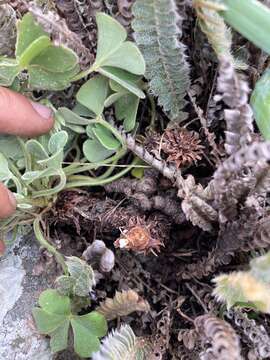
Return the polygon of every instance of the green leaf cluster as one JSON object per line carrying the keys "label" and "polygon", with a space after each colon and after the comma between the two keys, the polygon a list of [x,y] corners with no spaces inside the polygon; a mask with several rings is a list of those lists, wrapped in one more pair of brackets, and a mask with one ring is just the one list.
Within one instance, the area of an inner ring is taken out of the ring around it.
{"label": "green leaf cluster", "polygon": [[67,258],[66,263],[68,269],[69,275],[62,275],[56,279],[56,284],[58,292],[62,295],[72,296],[87,297],[92,290],[96,283],[95,276],[94,272],[91,266],[90,266],[84,261],[76,257],[72,256]]}
{"label": "green leaf cluster", "polygon": [[61,45],[57,46],[53,45],[47,33],[43,30],[41,26],[35,23],[34,17],[31,13],[27,13],[17,24],[17,38],[15,55],[15,59],[0,57],[0,85],[5,86],[11,86],[18,75],[23,71],[27,71],[28,75],[28,85],[31,89],[54,90],[62,90],[69,86],[72,78],[79,72],[78,59],[77,55],[71,50]]}
{"label": "green leaf cluster", "polygon": [[100,346],[99,338],[103,337],[107,331],[107,324],[104,316],[94,311],[83,315],[76,315],[71,312],[71,302],[69,296],[60,295],[57,290],[47,289],[39,296],[39,307],[33,308],[33,315],[38,329],[41,334],[48,335],[50,336],[50,345],[53,353],[66,349],[68,345],[69,330],[72,329],[72,332],[75,352],[80,356],[84,358],[90,357],[92,353],[98,351]]}

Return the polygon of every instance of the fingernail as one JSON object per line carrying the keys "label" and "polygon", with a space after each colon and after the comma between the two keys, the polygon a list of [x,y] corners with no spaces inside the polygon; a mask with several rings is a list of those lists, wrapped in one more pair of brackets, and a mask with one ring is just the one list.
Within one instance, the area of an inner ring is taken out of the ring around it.
{"label": "fingernail", "polygon": [[31,100],[31,103],[34,109],[39,115],[45,119],[49,119],[52,115],[52,110],[46,106],[39,103],[33,102]]}
{"label": "fingernail", "polygon": [[16,199],[12,192],[9,190],[7,190],[8,195],[10,203],[11,203],[12,207],[16,208],[17,204]]}

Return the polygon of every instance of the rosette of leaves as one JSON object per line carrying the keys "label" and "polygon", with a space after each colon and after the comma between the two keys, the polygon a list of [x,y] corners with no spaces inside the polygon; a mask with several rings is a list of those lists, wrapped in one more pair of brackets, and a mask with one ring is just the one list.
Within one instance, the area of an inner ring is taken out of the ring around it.
{"label": "rosette of leaves", "polygon": [[62,90],[69,86],[72,78],[79,72],[78,59],[77,55],[71,50],[61,45],[57,46],[53,45],[47,33],[43,30],[41,26],[35,23],[34,19],[31,13],[27,13],[17,24],[17,37],[15,54],[15,58],[0,57],[0,85],[5,86],[11,86],[16,78],[22,72],[27,71],[28,77],[28,85],[30,89],[55,90]]}
{"label": "rosette of leaves", "polygon": [[[4,182],[8,187],[12,189],[16,188],[15,194],[18,201],[18,208],[24,209],[28,209],[36,205],[37,207],[39,203],[36,199],[45,198],[40,204],[40,206],[46,206],[46,200],[49,201],[52,196],[60,191],[64,188],[66,181],[66,177],[62,167],[64,156],[64,149],[68,141],[68,135],[66,131],[63,130],[42,136],[36,139],[25,140],[10,136],[0,136],[0,144],[2,152],[0,155],[0,165],[1,169],[0,176],[0,181]],[[58,183],[54,184],[56,179],[58,179]]]}
{"label": "rosette of leaves", "polygon": [[69,275],[62,275],[56,279],[56,284],[59,294],[70,296],[87,297],[93,288],[96,284],[95,275],[93,270],[91,266],[84,261],[76,257],[72,256],[67,258],[66,263]]}
{"label": "rosette of leaves", "polygon": [[71,308],[71,301],[69,297],[64,295],[60,295],[57,290],[49,289],[41,293],[39,300],[39,307],[33,308],[33,314],[37,327],[38,331],[42,334],[50,336],[50,346],[53,353],[66,349],[68,345],[70,327],[72,329],[72,333],[75,353],[84,358],[89,357],[95,352],[99,350],[100,344],[99,338],[103,337],[107,331],[107,324],[104,316],[94,311],[83,315],[77,315],[72,313]]}

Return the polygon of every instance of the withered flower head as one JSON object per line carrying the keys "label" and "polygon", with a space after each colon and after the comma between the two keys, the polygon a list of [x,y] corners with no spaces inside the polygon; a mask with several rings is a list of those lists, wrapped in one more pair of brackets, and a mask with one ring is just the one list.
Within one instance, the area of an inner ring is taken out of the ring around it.
{"label": "withered flower head", "polygon": [[150,251],[155,252],[153,250],[160,251],[160,246],[164,246],[163,245],[162,241],[156,238],[152,237],[151,233],[151,229],[155,229],[157,225],[155,221],[151,221],[147,223],[145,220],[137,217],[138,218],[131,218],[128,225],[126,229],[121,230],[121,235],[114,243],[115,247],[123,249],[132,250],[137,252],[146,254]]}
{"label": "withered flower head", "polygon": [[193,131],[188,131],[187,129],[178,127],[179,128],[172,128],[166,129],[162,137],[161,141],[161,148],[164,153],[168,155],[167,160],[169,162],[174,162],[177,167],[190,165],[200,159],[203,152],[203,145],[200,144],[200,140],[197,133]]}

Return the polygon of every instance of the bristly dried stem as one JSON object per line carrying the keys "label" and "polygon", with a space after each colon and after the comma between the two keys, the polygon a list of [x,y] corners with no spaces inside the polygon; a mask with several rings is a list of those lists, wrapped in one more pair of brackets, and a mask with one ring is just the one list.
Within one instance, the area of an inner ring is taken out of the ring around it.
{"label": "bristly dried stem", "polygon": [[251,107],[248,103],[248,95],[250,91],[247,82],[238,74],[237,74],[231,61],[223,55],[220,59],[220,67],[217,85],[217,90],[221,95],[216,98],[220,100],[222,99],[226,105],[231,108],[224,111],[227,128],[226,133],[226,139],[225,148],[228,154],[230,155],[234,153],[242,147],[251,143],[251,135],[253,132],[253,119]]}

